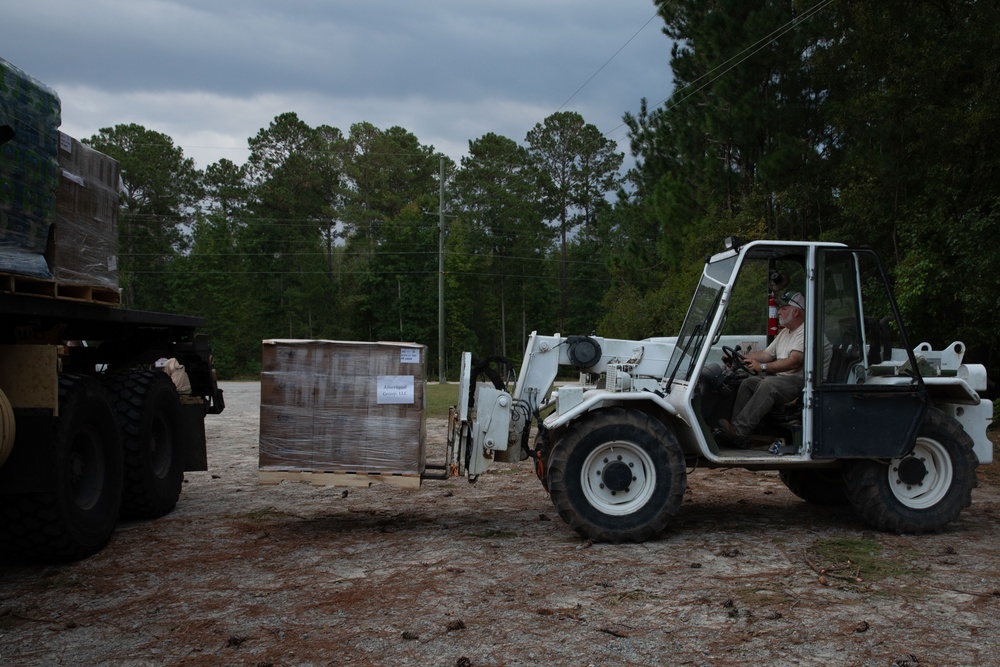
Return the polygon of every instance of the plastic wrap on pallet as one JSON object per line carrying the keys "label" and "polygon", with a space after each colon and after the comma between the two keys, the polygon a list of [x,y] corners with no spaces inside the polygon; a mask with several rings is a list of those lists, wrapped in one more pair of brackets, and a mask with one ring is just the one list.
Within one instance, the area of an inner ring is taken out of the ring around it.
{"label": "plastic wrap on pallet", "polygon": [[265,340],[263,346],[261,394],[259,465],[261,470],[288,470],[343,473],[416,474],[423,473],[426,435],[425,406],[426,368],[426,346],[410,343],[336,341],[324,340]]}
{"label": "plastic wrap on pallet", "polygon": [[0,111],[14,134],[13,139],[0,146],[0,270],[45,278],[51,277],[43,256],[54,217],[56,193],[59,181],[59,168],[57,159],[58,129],[61,122],[60,102],[56,93],[7,61],[0,58]]}
{"label": "plastic wrap on pallet", "polygon": [[0,103],[7,121],[15,129],[17,141],[24,146],[52,158],[56,157],[58,127],[61,125],[61,105],[58,95],[50,88],[3,58],[0,58]]}
{"label": "plastic wrap on pallet", "polygon": [[118,289],[117,252],[118,245],[117,230],[119,203],[119,166],[117,161],[60,132],[59,137],[59,163],[61,170],[56,205],[56,216],[49,247],[46,254],[52,275],[60,282],[104,287]]}

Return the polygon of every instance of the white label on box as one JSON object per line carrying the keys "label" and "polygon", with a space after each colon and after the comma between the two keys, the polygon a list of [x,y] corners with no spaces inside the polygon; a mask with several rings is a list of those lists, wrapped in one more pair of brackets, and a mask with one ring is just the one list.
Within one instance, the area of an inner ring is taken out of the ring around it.
{"label": "white label on box", "polygon": [[377,404],[413,404],[415,399],[414,382],[414,376],[377,376]]}
{"label": "white label on box", "polygon": [[407,363],[420,363],[420,348],[400,348],[400,363],[404,364]]}

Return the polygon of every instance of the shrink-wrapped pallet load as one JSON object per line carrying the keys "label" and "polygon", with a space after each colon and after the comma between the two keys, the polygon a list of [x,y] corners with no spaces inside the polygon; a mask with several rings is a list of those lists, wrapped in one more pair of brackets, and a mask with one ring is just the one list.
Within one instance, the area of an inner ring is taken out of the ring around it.
{"label": "shrink-wrapped pallet load", "polygon": [[411,343],[365,342],[319,340],[265,340],[263,346],[261,394],[259,467],[264,480],[264,471],[291,471],[352,474],[408,475],[418,477],[424,471],[425,429],[426,346]]}
{"label": "shrink-wrapped pallet load", "polygon": [[0,57],[0,114],[8,134],[13,132],[13,138],[0,146],[0,271],[42,278],[51,278],[44,256],[50,228],[54,220],[56,195],[59,182],[59,166],[57,156],[58,128],[61,123],[61,108],[59,99],[54,91]]}
{"label": "shrink-wrapped pallet load", "polygon": [[119,286],[117,266],[117,223],[119,204],[119,166],[117,161],[63,133],[59,133],[59,163],[61,170],[56,206],[56,217],[47,254],[50,273],[61,283],[94,286],[117,290]]}

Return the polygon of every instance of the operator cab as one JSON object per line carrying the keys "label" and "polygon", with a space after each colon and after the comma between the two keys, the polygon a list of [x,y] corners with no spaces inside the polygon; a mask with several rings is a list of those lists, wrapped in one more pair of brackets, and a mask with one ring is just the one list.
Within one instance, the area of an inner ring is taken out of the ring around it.
{"label": "operator cab", "polygon": [[[754,242],[743,247],[735,246],[708,259],[667,369],[667,388],[675,405],[697,425],[699,450],[708,448],[710,461],[774,462],[774,458],[816,461],[873,454],[896,457],[911,443],[926,408],[925,392],[880,263],[874,252],[840,245],[791,242]],[[749,374],[734,358],[766,349],[778,333],[776,298],[798,292],[805,301],[802,391],[794,401],[776,406],[754,427],[747,449],[734,449],[713,432],[721,419],[731,420],[740,385]],[[893,360],[891,338],[898,338],[902,347]],[[871,382],[875,375],[893,377],[892,381]],[[878,411],[869,410],[872,398],[880,398]]]}

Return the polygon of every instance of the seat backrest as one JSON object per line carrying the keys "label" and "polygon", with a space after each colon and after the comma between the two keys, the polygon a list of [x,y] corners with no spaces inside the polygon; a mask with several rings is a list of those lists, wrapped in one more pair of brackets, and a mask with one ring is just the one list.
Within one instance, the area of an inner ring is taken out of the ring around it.
{"label": "seat backrest", "polygon": [[854,346],[837,346],[832,349],[829,370],[825,378],[825,383],[830,384],[843,384],[847,383],[853,367],[861,360]]}

